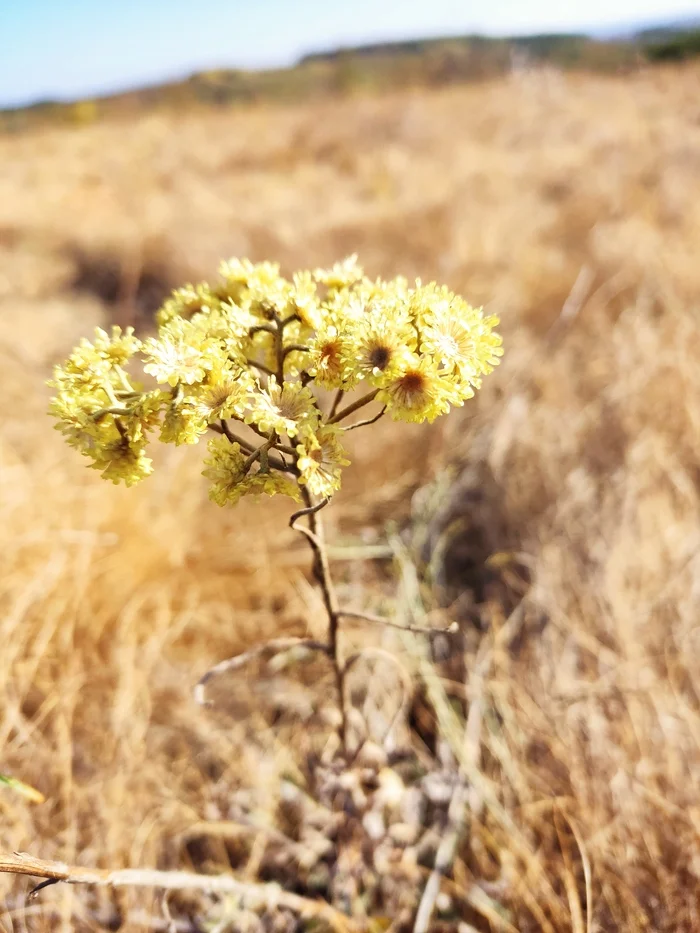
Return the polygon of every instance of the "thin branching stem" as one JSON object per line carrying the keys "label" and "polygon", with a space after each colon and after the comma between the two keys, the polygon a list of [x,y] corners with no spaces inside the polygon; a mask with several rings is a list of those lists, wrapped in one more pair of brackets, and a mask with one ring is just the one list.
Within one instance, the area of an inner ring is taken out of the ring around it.
{"label": "thin branching stem", "polygon": [[[260,460],[262,465],[264,457],[275,444],[277,437],[275,433],[273,432],[271,437],[262,445],[252,451],[244,462],[241,467],[241,475],[245,476],[252,465],[258,460]],[[269,461],[269,455],[267,459]]]}
{"label": "thin branching stem", "polygon": [[[296,451],[294,447],[282,444],[278,440],[275,445],[275,448],[290,456],[296,456]],[[268,435],[261,431],[255,424],[252,423],[247,425],[254,433],[263,438],[267,439]]]}
{"label": "thin branching stem", "polygon": [[259,909],[284,907],[302,916],[325,922],[338,933],[360,930],[355,922],[325,902],[284,891],[276,884],[243,881],[230,874],[209,875],[183,871],[165,871],[150,869],[98,869],[39,859],[26,853],[15,852],[11,855],[0,855],[0,873],[20,874],[46,879],[30,892],[30,897],[34,897],[46,886],[61,883],[74,885],[81,884],[114,888],[121,887],[147,887],[165,890],[197,890],[213,893],[234,895],[249,907]]}
{"label": "thin branching stem", "polygon": [[329,418],[328,423],[332,424],[340,422],[346,417],[365,406],[375,399],[380,390],[374,389],[351,404],[342,409],[333,416]]}
{"label": "thin branching stem", "polygon": [[247,358],[246,363],[250,366],[256,369],[267,376],[271,376],[275,375],[274,371],[265,365],[259,362],[249,358]]}
{"label": "thin branching stem", "polygon": [[336,391],[329,414],[329,419],[333,418],[337,412],[339,406],[345,394],[345,390],[341,388]]}
{"label": "thin branching stem", "polygon": [[277,332],[276,328],[269,324],[263,324],[252,327],[249,331],[249,336],[253,336],[259,332],[266,332],[275,335]]}
{"label": "thin branching stem", "polygon": [[95,422],[99,421],[108,414],[119,416],[127,416],[131,413],[128,408],[120,407],[110,407],[99,410],[90,416]]}
{"label": "thin branching stem", "polygon": [[246,453],[250,454],[255,450],[254,446],[230,430],[227,422],[225,419],[221,419],[220,424],[223,433],[231,443],[237,443]]}
{"label": "thin branching stem", "polygon": [[275,336],[275,353],[277,366],[275,375],[278,385],[281,387],[284,381],[284,363],[285,359],[284,346],[283,326],[279,319],[275,318],[276,323]]}
{"label": "thin branching stem", "polygon": [[269,651],[276,654],[286,650],[299,649],[319,652],[329,654],[331,649],[328,644],[312,639],[292,637],[281,637],[283,638],[272,639],[247,651],[220,662],[206,672],[200,679],[194,689],[194,696],[197,703],[203,706],[209,705],[206,696],[206,686],[213,678],[240,668],[261,655]]}
{"label": "thin branching stem", "polygon": [[288,344],[284,349],[283,354],[285,359],[288,354],[295,351],[298,352],[309,352],[309,348],[300,344]]}
{"label": "thin branching stem", "polygon": [[[261,448],[256,448],[229,430],[225,430],[220,424],[210,424],[208,428],[218,434],[226,436],[230,442],[240,444],[245,453],[250,454],[255,451],[259,451]],[[288,464],[281,459],[268,452],[268,464],[275,469],[284,472],[294,475],[298,475],[298,471],[295,464]],[[286,453],[288,449],[280,446],[281,453]]]}
{"label": "thin branching stem", "polygon": [[[339,732],[342,750],[347,753],[347,716],[345,702],[344,679],[344,665],[340,654],[339,633],[341,614],[331,576],[328,554],[323,526],[318,512],[328,504],[327,498],[313,504],[312,498],[306,486],[301,486],[302,497],[306,507],[294,513],[290,519],[290,527],[303,533],[308,540],[313,553],[312,571],[321,589],[328,620],[328,643],[330,656],[333,664],[341,718]],[[308,519],[308,527],[296,526],[297,521],[304,517]]]}
{"label": "thin branching stem", "polygon": [[380,420],[386,411],[386,406],[384,406],[376,415],[369,419],[364,420],[347,426],[345,429],[347,431],[353,430],[362,427],[368,426],[373,424]]}
{"label": "thin branching stem", "polygon": [[344,618],[362,620],[371,623],[423,635],[451,634],[452,635],[458,632],[458,625],[455,621],[446,627],[438,628],[399,623],[389,620],[384,617],[360,611],[350,610],[340,610],[338,614]]}

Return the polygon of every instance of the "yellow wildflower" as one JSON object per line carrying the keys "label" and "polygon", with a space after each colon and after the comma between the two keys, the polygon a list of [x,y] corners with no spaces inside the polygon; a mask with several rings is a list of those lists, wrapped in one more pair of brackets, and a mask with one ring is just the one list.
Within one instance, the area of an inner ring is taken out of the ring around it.
{"label": "yellow wildflower", "polygon": [[206,432],[208,425],[208,420],[205,413],[199,405],[195,396],[185,398],[173,399],[166,411],[160,434],[160,440],[165,443],[172,443],[178,446],[185,444],[190,445],[198,443],[201,436]]}
{"label": "yellow wildflower", "polygon": [[[193,445],[219,420],[236,419],[270,439],[271,454],[248,455],[224,436],[211,441],[205,471],[212,481],[211,497],[222,504],[236,501],[242,495],[258,493],[298,495],[298,484],[287,476],[285,454],[295,456],[300,481],[316,496],[328,496],[339,488],[342,467],[348,463],[340,441],[341,427],[323,423],[317,390],[349,390],[366,381],[394,419],[416,422],[430,421],[471,397],[502,356],[501,337],[493,330],[498,322],[436,283],[410,287],[405,279],[370,281],[352,255],[329,269],[297,272],[290,282],[280,275],[279,264],[232,260],[222,265],[222,285],[188,285],[173,292],[158,313],[158,335],[141,343],[130,329],[97,330],[94,340],[82,340],[63,366],[56,367],[52,383],[55,393],[50,410],[67,440],[110,480],[132,484],[150,473],[152,466],[144,451],[150,432],[159,429],[162,442]],[[147,392],[127,374],[127,364],[141,351],[144,370],[162,386]],[[281,450],[276,438],[290,438],[297,448]]]}
{"label": "yellow wildflower", "polygon": [[387,386],[399,376],[410,362],[412,351],[416,350],[417,334],[412,325],[398,314],[392,314],[393,309],[382,305],[375,305],[355,327],[348,363],[358,379],[367,381],[374,386],[381,387]]}
{"label": "yellow wildflower", "polygon": [[310,341],[307,366],[309,372],[314,378],[315,384],[325,389],[349,388],[353,381],[353,374],[348,368],[348,360],[351,355],[351,343],[350,336],[347,332],[343,334],[336,325],[330,324],[319,331],[314,338]]}
{"label": "yellow wildflower", "polygon": [[149,338],[143,345],[144,355],[147,361],[144,367],[144,371],[153,375],[159,383],[167,383],[174,387],[179,383],[190,385],[202,382],[215,362],[214,347],[212,345],[192,343],[187,340],[188,334],[186,332],[177,334],[166,333],[161,339]]}
{"label": "yellow wildflower", "polygon": [[461,399],[454,386],[449,380],[440,375],[437,365],[430,357],[421,357],[411,354],[408,364],[397,378],[378,393],[377,400],[387,406],[387,410],[393,419],[414,422],[433,421],[436,417],[449,411],[451,405],[461,404]]}
{"label": "yellow wildflower", "polygon": [[317,431],[305,433],[296,449],[298,455],[297,466],[300,474],[299,482],[307,486],[310,492],[316,496],[329,497],[340,488],[342,467],[350,463],[339,440],[342,429],[332,425],[322,425]]}
{"label": "yellow wildflower", "polygon": [[298,502],[299,492],[296,482],[281,473],[261,471],[250,473],[247,468],[249,459],[242,451],[239,444],[229,442],[225,437],[217,436],[208,442],[209,457],[205,461],[204,476],[212,481],[208,497],[221,506],[236,504],[243,495],[271,495],[280,494],[288,496]]}
{"label": "yellow wildflower", "polygon": [[272,431],[294,437],[302,430],[313,430],[318,423],[320,415],[313,392],[299,382],[287,382],[280,386],[274,377],[270,377],[267,387],[252,393],[249,404],[249,410],[245,416],[245,423],[255,424],[262,433],[267,434]]}
{"label": "yellow wildflower", "polygon": [[54,380],[49,384],[60,389],[70,386],[77,390],[104,387],[114,378],[116,370],[125,364],[141,348],[141,342],[133,336],[133,328],[129,328],[122,334],[121,328],[114,326],[111,335],[101,328],[96,328],[94,343],[84,337],[63,366],[57,366],[54,370]]}
{"label": "yellow wildflower", "polygon": [[364,276],[364,272],[357,262],[358,256],[354,254],[336,263],[329,269],[316,269],[313,274],[317,282],[324,285],[331,290],[337,290],[345,288],[349,288],[362,280]]}
{"label": "yellow wildflower", "polygon": [[53,398],[48,412],[60,420],[55,427],[66,437],[68,444],[87,456],[91,456],[101,445],[114,439],[117,435],[113,420],[107,417],[98,420],[94,417],[95,413],[104,409],[104,403],[84,394],[79,398],[72,394],[64,392]]}
{"label": "yellow wildflower", "polygon": [[129,487],[139,482],[153,471],[151,459],[145,456],[145,446],[143,441],[134,441],[125,436],[121,436],[108,444],[102,445],[95,453],[92,468],[100,471],[103,478],[110,480],[115,484],[122,482]]}
{"label": "yellow wildflower", "polygon": [[302,323],[307,327],[315,330],[321,326],[323,319],[323,313],[319,304],[316,285],[311,274],[307,272],[298,272],[293,275],[293,285],[290,298],[291,310],[298,315]]}
{"label": "yellow wildflower", "polygon": [[189,321],[198,313],[209,313],[220,304],[220,299],[206,282],[195,285],[189,284],[173,291],[171,295],[156,313],[156,321],[162,327],[175,318],[182,318]]}
{"label": "yellow wildflower", "polygon": [[195,406],[196,410],[208,423],[227,418],[242,418],[255,387],[255,382],[251,372],[233,368],[230,364],[219,367],[214,367],[207,375],[206,381],[197,391]]}
{"label": "yellow wildflower", "polygon": [[246,258],[242,259],[234,258],[224,262],[220,266],[220,273],[228,286],[249,288],[254,287],[262,289],[275,287],[279,280],[279,263],[265,262],[255,264]]}
{"label": "yellow wildflower", "polygon": [[480,309],[475,309],[460,299],[454,298],[448,303],[442,302],[435,308],[424,313],[421,334],[421,353],[432,356],[443,372],[452,373],[472,384],[477,384],[480,376],[491,371],[502,353],[500,335],[493,333],[493,327],[499,323],[496,317],[484,317]]}

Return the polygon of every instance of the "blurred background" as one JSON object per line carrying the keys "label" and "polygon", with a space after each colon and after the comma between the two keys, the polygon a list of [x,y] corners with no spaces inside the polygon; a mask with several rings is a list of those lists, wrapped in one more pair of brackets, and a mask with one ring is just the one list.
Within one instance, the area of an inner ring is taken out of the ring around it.
{"label": "blurred background", "polygon": [[[104,4],[27,0],[0,4],[0,769],[37,787],[47,799],[38,806],[0,787],[0,849],[91,865],[228,870],[328,901],[374,930],[412,930],[416,901],[446,831],[455,760],[425,664],[438,672],[446,708],[480,726],[470,754],[475,799],[429,929],[439,931],[700,930],[700,259],[700,6],[651,0],[462,3],[175,0]],[[306,548],[287,527],[289,507],[275,502],[223,511],[207,501],[199,449],[159,449],[154,476],[132,491],[108,486],[66,447],[46,414],[51,368],[97,325],[131,324],[144,334],[172,287],[214,276],[222,257],[279,260],[284,272],[330,264],[354,252],[370,276],[436,279],[501,318],[505,360],[472,403],[432,426],[380,424],[357,438],[341,492],[328,514],[334,573],[344,600],[372,611],[459,627],[459,638],[408,650],[397,634],[348,624],[347,646],[370,643],[401,656],[417,675],[408,701],[386,672],[367,670],[357,684],[365,703],[395,703],[405,722],[397,752],[371,736],[372,767],[399,796],[352,798],[339,825],[335,791],[314,787],[315,809],[298,798],[329,741],[323,714],[333,682],[321,671],[249,670],[221,685],[215,710],[197,708],[191,686],[211,665],[269,636],[323,634],[323,610],[310,581]],[[170,909],[158,893],[52,889],[28,906],[25,881],[0,879],[0,930],[309,930],[289,912],[249,912],[227,901],[180,898]]]}

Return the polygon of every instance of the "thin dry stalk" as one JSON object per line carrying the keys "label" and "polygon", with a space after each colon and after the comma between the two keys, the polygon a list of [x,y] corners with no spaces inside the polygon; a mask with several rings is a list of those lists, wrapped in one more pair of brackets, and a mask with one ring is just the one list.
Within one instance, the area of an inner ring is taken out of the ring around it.
{"label": "thin dry stalk", "polygon": [[286,908],[304,917],[325,920],[335,930],[344,932],[360,930],[356,924],[328,904],[283,891],[277,885],[242,882],[229,875],[205,875],[182,871],[163,871],[148,869],[128,869],[116,870],[88,868],[39,859],[29,854],[16,852],[8,856],[0,856],[0,872],[26,875],[46,879],[28,895],[33,898],[45,887],[59,883],[75,885],[83,884],[114,888],[125,887],[151,887],[166,890],[198,890],[208,893],[236,895],[252,909],[265,909]]}
{"label": "thin dry stalk", "polygon": [[371,623],[401,630],[407,632],[426,635],[447,634],[458,634],[458,625],[455,621],[446,627],[437,628],[393,622],[383,617],[361,611],[351,610],[340,610],[339,615],[344,618],[363,620]]}
{"label": "thin dry stalk", "polygon": [[[339,639],[339,626],[341,614],[332,580],[323,526],[319,513],[328,503],[327,497],[317,503],[313,503],[308,489],[302,485],[302,494],[306,507],[294,513],[289,520],[290,527],[304,534],[309,543],[313,553],[313,574],[321,589],[328,620],[328,653],[333,664],[340,712],[339,736],[343,750],[347,751],[347,713],[345,705],[344,676],[344,665],[340,654]],[[308,527],[297,526],[298,519],[308,517]]]}
{"label": "thin dry stalk", "polygon": [[275,653],[297,648],[329,654],[329,645],[313,639],[292,637],[283,638],[273,639],[256,646],[249,650],[218,663],[202,676],[194,688],[194,696],[197,703],[204,706],[208,704],[206,697],[206,687],[210,680],[217,676],[239,669],[268,651]]}
{"label": "thin dry stalk", "polygon": [[[467,815],[470,811],[477,819],[482,808],[482,801],[476,788],[472,788],[464,768],[460,767],[458,781],[448,811],[448,826],[436,853],[435,864],[422,895],[412,933],[428,933],[431,918],[440,889],[442,878],[450,871],[464,827]],[[484,680],[492,659],[492,648],[484,643],[471,678],[470,691],[472,698],[464,732],[464,751],[472,771],[480,768],[481,748],[481,730],[483,718],[483,702]]]}

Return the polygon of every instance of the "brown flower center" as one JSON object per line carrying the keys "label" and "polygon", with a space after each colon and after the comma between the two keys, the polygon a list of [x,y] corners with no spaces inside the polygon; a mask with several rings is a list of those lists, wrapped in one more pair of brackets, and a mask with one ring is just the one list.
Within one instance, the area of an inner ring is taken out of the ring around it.
{"label": "brown flower center", "polygon": [[322,360],[325,365],[330,366],[336,365],[339,359],[339,348],[336,342],[330,342],[323,345],[320,355]]}
{"label": "brown flower center", "polygon": [[383,371],[387,366],[390,360],[391,354],[389,348],[382,346],[377,346],[370,351],[369,360],[372,367]]}
{"label": "brown flower center", "polygon": [[419,395],[425,391],[425,379],[422,373],[418,372],[407,372],[400,380],[400,384],[401,390],[405,397],[412,398]]}

